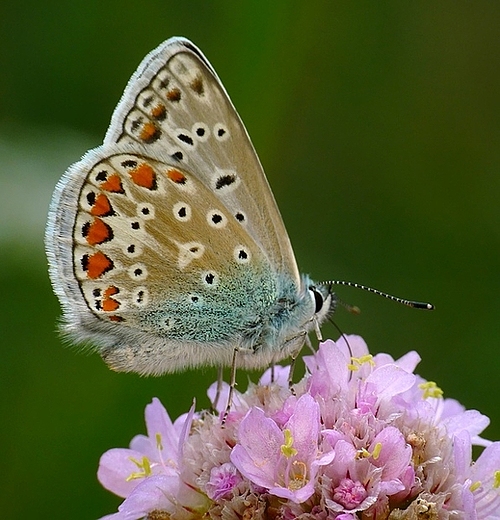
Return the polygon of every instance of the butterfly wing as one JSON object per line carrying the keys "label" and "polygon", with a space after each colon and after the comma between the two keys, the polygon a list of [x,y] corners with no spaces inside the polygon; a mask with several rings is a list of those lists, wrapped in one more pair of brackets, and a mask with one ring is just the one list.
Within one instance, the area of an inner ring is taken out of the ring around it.
{"label": "butterfly wing", "polygon": [[245,221],[247,231],[266,254],[270,262],[278,271],[287,273],[300,285],[300,278],[290,241],[273,195],[249,137],[217,74],[199,49],[186,39],[172,38],[163,43],[145,58],[131,79],[114,113],[104,143],[129,143],[143,150],[146,155],[188,168],[212,191],[224,185],[223,202],[233,215]]}
{"label": "butterfly wing", "polygon": [[[55,290],[63,304],[67,333],[79,340],[94,340],[108,363],[117,370],[131,370],[143,373],[161,373],[199,364],[230,364],[232,352],[243,336],[257,338],[277,301],[295,301],[301,284],[291,246],[275,202],[249,138],[222,85],[203,55],[185,39],[171,39],[147,56],[131,80],[115,112],[102,146],[92,151],[67,171],[56,188],[49,215],[46,240],[51,276]],[[284,338],[272,343],[268,356],[257,356],[245,366],[260,366],[287,354],[278,351]],[[287,328],[279,321],[272,333],[284,333]],[[289,327],[293,332],[300,324]]]}

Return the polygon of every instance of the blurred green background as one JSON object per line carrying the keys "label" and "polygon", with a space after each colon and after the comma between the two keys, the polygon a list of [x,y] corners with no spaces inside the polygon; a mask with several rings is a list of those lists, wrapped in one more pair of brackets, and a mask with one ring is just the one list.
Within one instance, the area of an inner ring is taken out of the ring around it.
{"label": "blurred green background", "polygon": [[[42,235],[52,189],[65,168],[102,140],[113,109],[133,71],[146,53],[171,35],[184,35],[200,46],[218,72],[246,124],[267,173],[289,231],[301,269],[318,280],[343,279],[368,284],[400,296],[432,301],[437,307],[433,313],[412,310],[354,289],[338,288],[341,298],[363,309],[357,318],[340,309],[334,319],[343,332],[363,334],[373,352],[386,351],[397,357],[414,348],[424,357],[418,371],[470,408],[478,408],[493,419],[485,435],[500,440],[499,376],[500,136],[500,3],[493,1],[455,2],[214,1],[51,1],[3,2],[0,8],[0,188],[1,364],[1,444],[4,454],[0,499],[3,519],[50,518],[92,519],[114,511],[120,500],[99,487],[95,477],[99,456],[109,447],[126,446],[133,435],[144,431],[143,408],[155,395],[161,398],[173,418],[186,411],[196,395],[199,408],[208,405],[204,390],[216,376],[214,368],[154,379],[111,373],[97,355],[87,356],[63,347],[54,329],[60,310],[48,282]],[[327,325],[324,336],[337,337],[334,328]],[[243,389],[248,374],[239,374]]]}

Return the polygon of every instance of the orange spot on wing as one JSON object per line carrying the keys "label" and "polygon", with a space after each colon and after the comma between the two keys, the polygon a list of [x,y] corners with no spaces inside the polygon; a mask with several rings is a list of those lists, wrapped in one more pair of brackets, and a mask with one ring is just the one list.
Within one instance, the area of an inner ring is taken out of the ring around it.
{"label": "orange spot on wing", "polygon": [[151,115],[154,119],[159,120],[164,120],[166,116],[166,108],[164,104],[158,103],[151,111]]}
{"label": "orange spot on wing", "polygon": [[178,102],[181,98],[181,92],[178,88],[174,88],[167,92],[166,96],[169,101]]}
{"label": "orange spot on wing", "polygon": [[111,297],[119,292],[118,288],[114,286],[109,286],[104,292],[102,302],[102,309],[107,312],[111,312],[115,311],[120,307],[120,303],[116,300]]}
{"label": "orange spot on wing", "polygon": [[112,315],[108,317],[110,321],[121,322],[125,321],[125,319],[120,316],[116,315]]}
{"label": "orange spot on wing", "polygon": [[179,184],[183,184],[186,182],[186,178],[184,174],[178,170],[173,168],[168,170],[167,171],[167,175],[169,179],[175,183]]}
{"label": "orange spot on wing", "polygon": [[111,227],[96,217],[93,222],[88,224],[84,226],[83,230],[83,234],[90,245],[96,245],[101,244],[112,239],[113,237],[113,233]]}
{"label": "orange spot on wing", "polygon": [[152,190],[156,189],[156,175],[153,169],[150,165],[146,163],[142,163],[135,168],[129,171],[129,173],[134,183],[139,186]]}
{"label": "orange spot on wing", "polygon": [[99,251],[91,255],[84,255],[81,260],[82,266],[88,277],[92,279],[96,279],[100,277],[107,272],[113,269],[114,267],[112,260],[103,253]]}
{"label": "orange spot on wing", "polygon": [[99,194],[95,199],[95,201],[92,206],[90,211],[90,215],[102,217],[107,216],[114,214],[114,212],[110,202],[107,196],[103,194]]}
{"label": "orange spot on wing", "polygon": [[147,122],[143,124],[139,137],[141,140],[147,143],[151,143],[157,140],[161,136],[161,131],[157,128],[155,124],[151,122]]}
{"label": "orange spot on wing", "polygon": [[201,77],[197,76],[190,84],[191,89],[200,95],[203,94],[204,90],[203,82]]}
{"label": "orange spot on wing", "polygon": [[118,193],[124,193],[124,190],[122,186],[121,180],[119,175],[115,173],[107,177],[106,181],[100,185],[101,189],[109,192]]}

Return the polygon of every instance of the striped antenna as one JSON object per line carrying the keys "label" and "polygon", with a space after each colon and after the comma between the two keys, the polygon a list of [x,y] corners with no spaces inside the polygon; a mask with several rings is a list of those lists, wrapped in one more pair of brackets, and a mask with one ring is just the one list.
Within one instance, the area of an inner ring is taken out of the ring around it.
{"label": "striped antenna", "polygon": [[375,294],[391,300],[409,307],[414,308],[428,310],[434,310],[434,305],[430,303],[425,302],[421,302],[400,298],[367,286],[353,282],[345,281],[332,281],[322,282],[321,285],[331,285],[329,286],[338,285],[352,287],[364,290]]}

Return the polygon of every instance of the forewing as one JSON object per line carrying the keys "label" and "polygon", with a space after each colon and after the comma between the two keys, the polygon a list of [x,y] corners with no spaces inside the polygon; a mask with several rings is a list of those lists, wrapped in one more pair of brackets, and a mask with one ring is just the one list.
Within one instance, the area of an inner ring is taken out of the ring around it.
{"label": "forewing", "polygon": [[299,285],[299,274],[289,238],[269,185],[247,133],[224,88],[212,67],[200,51],[189,40],[174,38],[165,42],[147,56],[132,77],[114,114],[105,139],[105,145],[116,143],[131,145],[142,155],[187,169],[212,193],[216,195],[232,217],[245,222],[246,230],[263,251],[273,268],[288,275]]}

